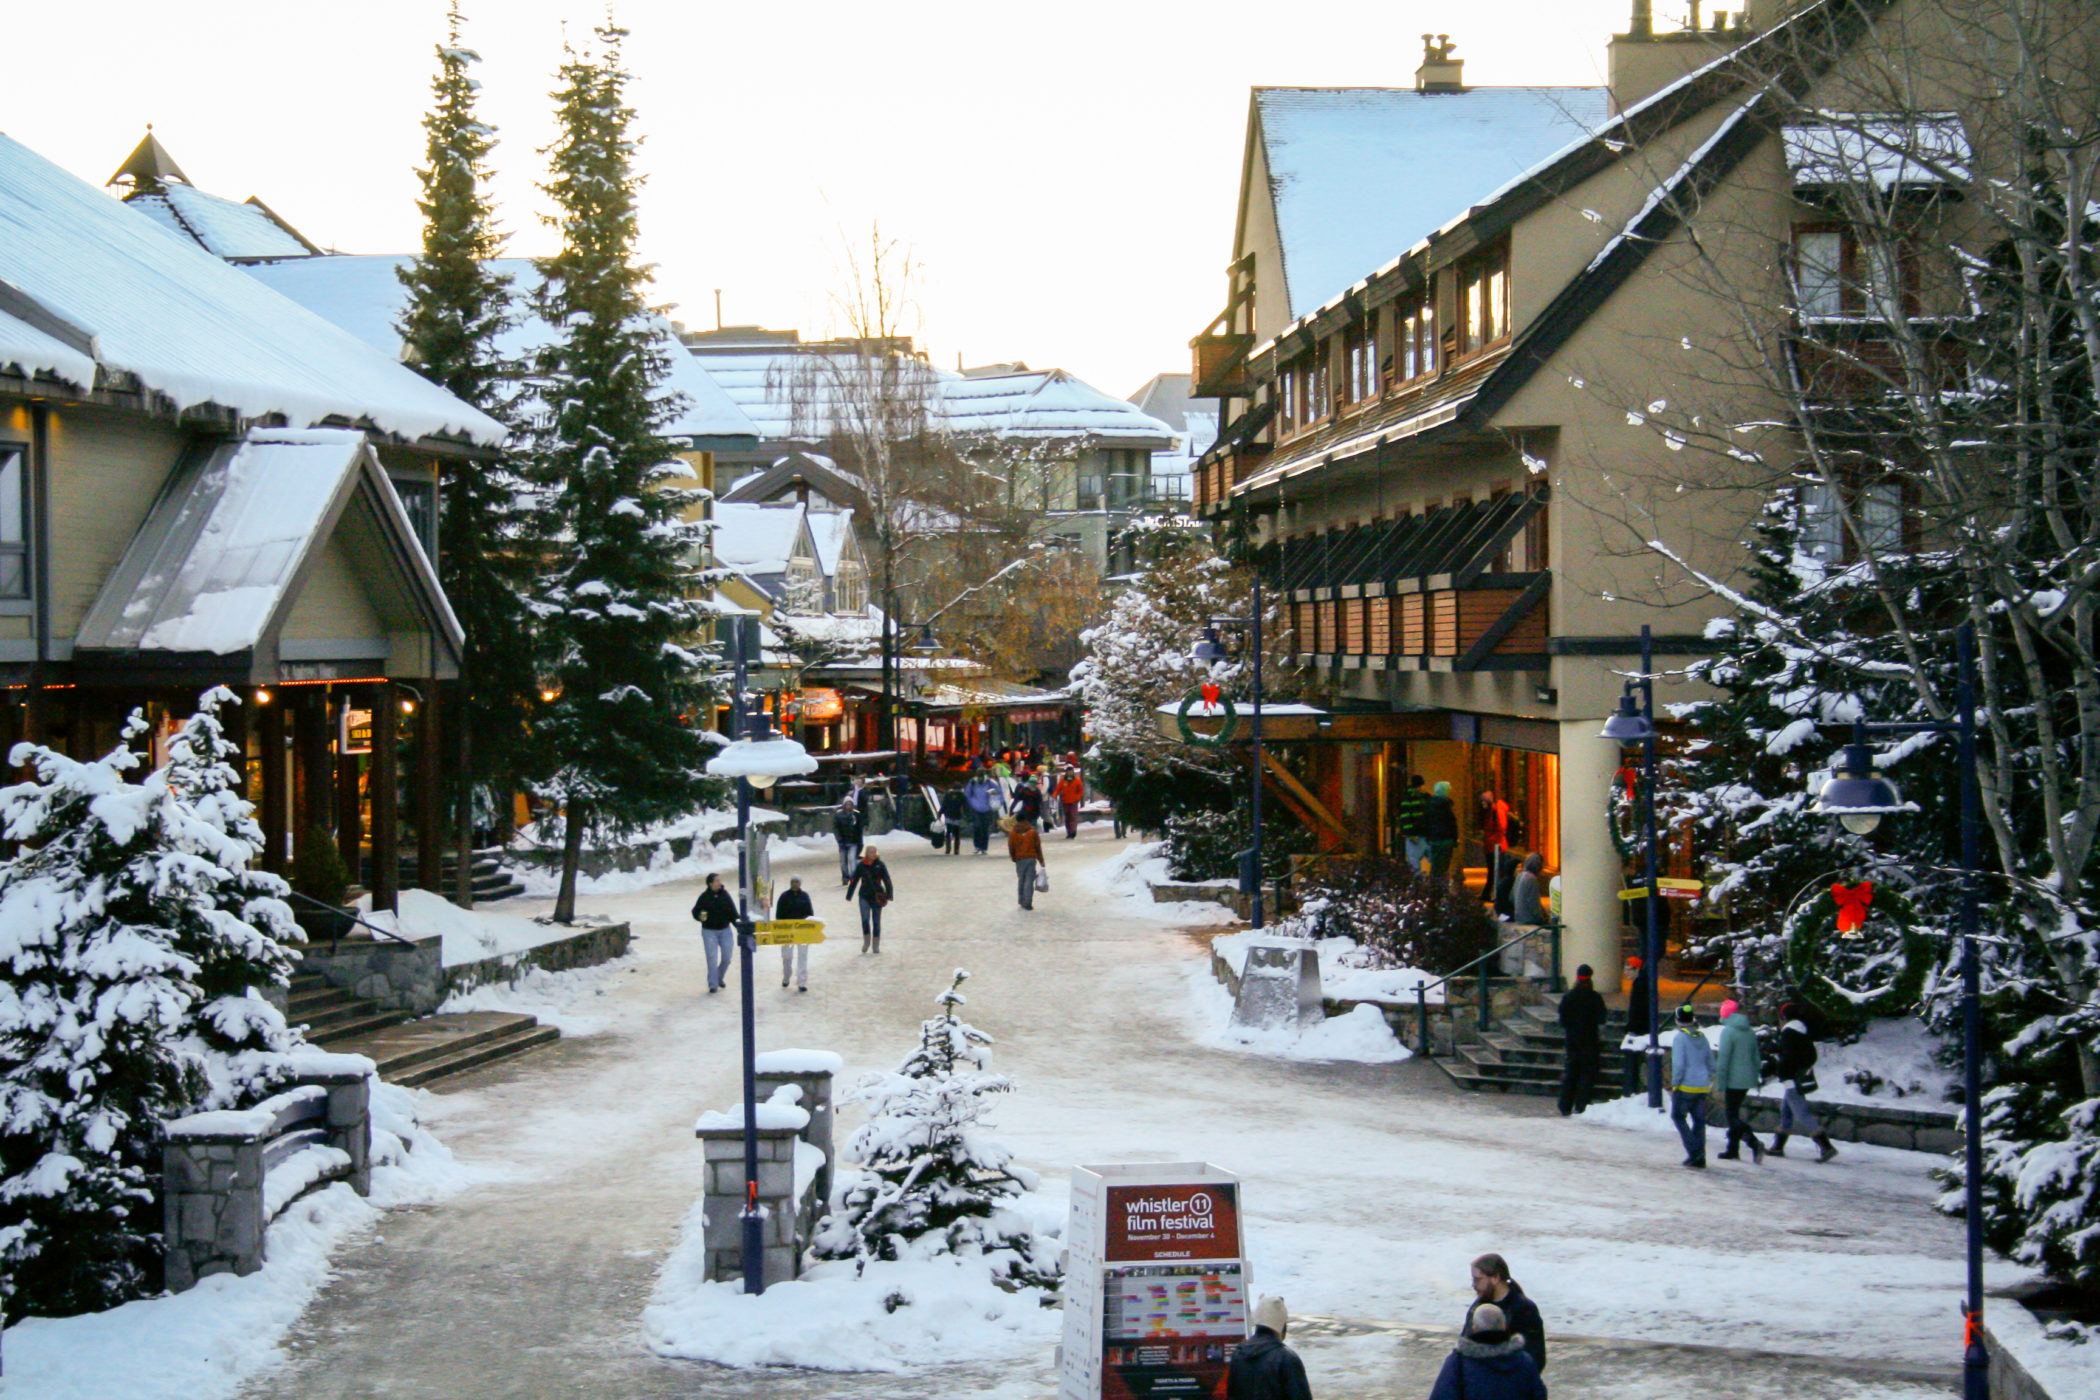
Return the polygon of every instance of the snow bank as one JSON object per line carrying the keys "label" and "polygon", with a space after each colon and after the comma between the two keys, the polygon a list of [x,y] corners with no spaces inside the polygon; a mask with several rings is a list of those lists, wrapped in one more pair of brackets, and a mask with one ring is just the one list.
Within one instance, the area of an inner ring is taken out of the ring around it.
{"label": "snow bank", "polygon": [[576,926],[542,923],[515,916],[460,908],[434,892],[417,889],[400,890],[397,912],[373,912],[369,894],[360,899],[357,917],[376,927],[411,939],[438,935],[442,937],[441,956],[444,966],[456,966],[522,952],[576,935]]}
{"label": "snow bank", "polygon": [[[809,1111],[798,1104],[803,1092],[798,1085],[789,1084],[778,1087],[768,1099],[755,1105],[756,1126],[761,1130],[782,1130],[799,1131],[808,1126],[811,1116]],[[695,1122],[695,1131],[741,1130],[745,1124],[744,1105],[740,1101],[725,1110],[706,1110]]]}
{"label": "snow bank", "polygon": [[[1248,948],[1255,943],[1290,944],[1316,948],[1319,958],[1323,998],[1354,1001],[1397,1001],[1414,1004],[1416,987],[1439,980],[1433,974],[1410,967],[1372,967],[1376,954],[1347,937],[1312,940],[1249,930],[1215,936],[1211,945],[1215,954],[1224,959],[1237,975],[1243,972]],[[1428,992],[1425,1000],[1432,1004],[1442,1004],[1445,990],[1439,985]]]}
{"label": "snow bank", "polygon": [[1152,896],[1153,886],[1175,883],[1163,853],[1165,842],[1129,844],[1123,851],[1078,876],[1083,888],[1122,900],[1119,914],[1180,926],[1195,924],[1224,924],[1238,922],[1235,914],[1222,906],[1200,901],[1178,902],[1156,902]]}
{"label": "snow bank", "polygon": [[756,1298],[744,1295],[740,1281],[706,1282],[703,1210],[697,1203],[687,1217],[681,1241],[667,1261],[641,1325],[645,1342],[657,1354],[735,1367],[792,1366],[821,1370],[901,1372],[916,1367],[1040,1357],[1058,1342],[1062,1316],[1058,1308],[1041,1306],[1034,1291],[1004,1292],[993,1284],[983,1259],[965,1256],[869,1263],[859,1276],[848,1260],[816,1264],[795,1281],[774,1285]]}
{"label": "snow bank", "polygon": [[2090,1340],[2080,1343],[2047,1335],[2043,1324],[2022,1306],[2012,1300],[1992,1299],[1987,1303],[1985,1314],[1989,1332],[2029,1376],[2055,1398],[2100,1396],[2100,1344]]}
{"label": "snow bank", "polygon": [[527,965],[508,981],[485,983],[446,998],[438,1012],[493,1011],[532,1015],[543,1024],[555,1026],[565,1038],[602,1034],[608,1019],[576,1010],[605,995],[614,978],[633,975],[638,967],[637,955],[629,954],[599,965],[556,972]]}
{"label": "snow bank", "polygon": [[6,1395],[41,1400],[229,1400],[257,1373],[283,1362],[281,1342],[330,1275],[333,1250],[378,1222],[386,1207],[428,1203],[457,1190],[471,1178],[442,1145],[415,1122],[415,1092],[377,1082],[372,1096],[374,1173],[371,1197],[359,1198],[346,1183],[334,1183],[294,1203],[268,1228],[264,1268],[251,1276],[212,1275],[182,1294],[136,1301],[104,1312],[62,1319],[28,1318],[6,1329]]}
{"label": "snow bank", "polygon": [[[1950,1111],[1950,1096],[1958,1081],[1959,1072],[1942,1068],[1932,1059],[1939,1040],[1922,1022],[1908,1016],[1875,1021],[1859,1041],[1849,1045],[1819,1044],[1816,1076],[1820,1087],[1814,1098],[1819,1102],[1861,1104],[1921,1110]],[[1847,1077],[1864,1071],[1884,1082],[1871,1094]]]}
{"label": "snow bank", "polygon": [[1194,964],[1186,970],[1193,1038],[1205,1047],[1301,1061],[1328,1062],[1388,1063],[1408,1059],[1412,1053],[1396,1038],[1381,1012],[1371,1005],[1358,1006],[1345,1015],[1328,1018],[1305,1029],[1254,1030],[1230,1025],[1234,999],[1206,964]]}

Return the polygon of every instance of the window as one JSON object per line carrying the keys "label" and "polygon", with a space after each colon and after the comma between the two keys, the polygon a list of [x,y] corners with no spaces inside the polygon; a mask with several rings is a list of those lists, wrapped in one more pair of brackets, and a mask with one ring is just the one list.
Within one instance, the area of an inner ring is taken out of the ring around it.
{"label": "window", "polygon": [[840,559],[834,578],[834,611],[843,614],[863,614],[867,607],[867,582],[864,570],[858,560]]}
{"label": "window", "polygon": [[1460,354],[1476,352],[1508,338],[1512,327],[1509,291],[1509,250],[1507,240],[1471,255],[1457,264],[1458,348]]}
{"label": "window", "polygon": [[29,526],[26,449],[19,445],[0,443],[0,600],[27,600],[30,596]]}
{"label": "window", "polygon": [[1283,429],[1286,434],[1314,423],[1325,417],[1327,412],[1328,375],[1325,359],[1317,353],[1300,359],[1285,368],[1279,378],[1283,396],[1282,409]]}
{"label": "window", "polygon": [[1865,541],[1862,549],[1845,527],[1838,490],[1825,481],[1812,481],[1802,490],[1802,513],[1801,552],[1826,564],[1847,564],[1901,553],[1905,548],[1905,493],[1901,479],[1885,477],[1874,479],[1848,479],[1842,483],[1843,499],[1851,508],[1855,523]]}
{"label": "window", "polygon": [[1914,313],[1916,268],[1907,248],[1897,239],[1884,235],[1864,236],[1851,229],[1810,225],[1795,231],[1793,269],[1797,313],[1805,319],[1859,318],[1881,321],[1898,320]]}
{"label": "window", "polygon": [[1419,295],[1419,299],[1402,311],[1399,318],[1396,351],[1396,380],[1403,383],[1434,374],[1437,366],[1437,342],[1436,323],[1431,286],[1424,286]]}
{"label": "window", "polygon": [[1346,379],[1346,398],[1349,403],[1360,403],[1376,397],[1379,391],[1375,342],[1365,327],[1357,326],[1345,332],[1343,342]]}
{"label": "window", "polygon": [[1084,464],[1077,472],[1077,488],[1075,508],[1084,511],[1097,511],[1104,508],[1104,477],[1100,458],[1096,456]]}
{"label": "window", "polygon": [[402,504],[413,531],[428,557],[435,562],[438,548],[437,494],[435,482],[426,477],[407,478],[391,477],[391,482]]}

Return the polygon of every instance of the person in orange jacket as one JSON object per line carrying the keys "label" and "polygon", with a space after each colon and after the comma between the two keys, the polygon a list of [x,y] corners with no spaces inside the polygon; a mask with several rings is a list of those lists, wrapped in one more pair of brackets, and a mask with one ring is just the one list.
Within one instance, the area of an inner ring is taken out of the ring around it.
{"label": "person in orange jacket", "polygon": [[1080,807],[1085,795],[1084,779],[1076,768],[1067,768],[1057,784],[1057,796],[1061,806],[1068,840],[1076,838],[1080,820]]}

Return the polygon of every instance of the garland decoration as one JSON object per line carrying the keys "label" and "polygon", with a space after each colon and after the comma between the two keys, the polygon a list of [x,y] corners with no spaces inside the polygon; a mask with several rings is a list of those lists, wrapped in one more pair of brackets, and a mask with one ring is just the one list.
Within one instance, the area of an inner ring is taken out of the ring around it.
{"label": "garland decoration", "polygon": [[[1221,747],[1233,741],[1238,727],[1238,711],[1230,697],[1224,696],[1218,684],[1207,682],[1185,693],[1176,713],[1177,726],[1182,741],[1189,744],[1212,747]],[[1199,704],[1213,710],[1222,709],[1223,723],[1216,735],[1205,735],[1194,729],[1190,722],[1190,710]]]}
{"label": "garland decoration", "polygon": [[1849,1022],[1899,1014],[1915,1006],[1935,957],[1932,940],[1918,929],[1914,907],[1898,890],[1867,880],[1835,876],[1810,886],[1812,896],[1797,901],[1782,925],[1790,979],[1802,996],[1832,1018]]}

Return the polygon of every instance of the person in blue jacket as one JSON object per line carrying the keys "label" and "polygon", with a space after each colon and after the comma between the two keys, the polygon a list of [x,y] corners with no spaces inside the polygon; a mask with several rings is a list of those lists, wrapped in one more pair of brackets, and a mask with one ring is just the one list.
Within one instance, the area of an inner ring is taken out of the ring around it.
{"label": "person in blue jacket", "polygon": [[1547,1391],[1535,1362],[1526,1350],[1523,1336],[1510,1332],[1501,1307],[1486,1302],[1473,1309],[1466,1333],[1447,1357],[1430,1394],[1429,1400],[1547,1400]]}

